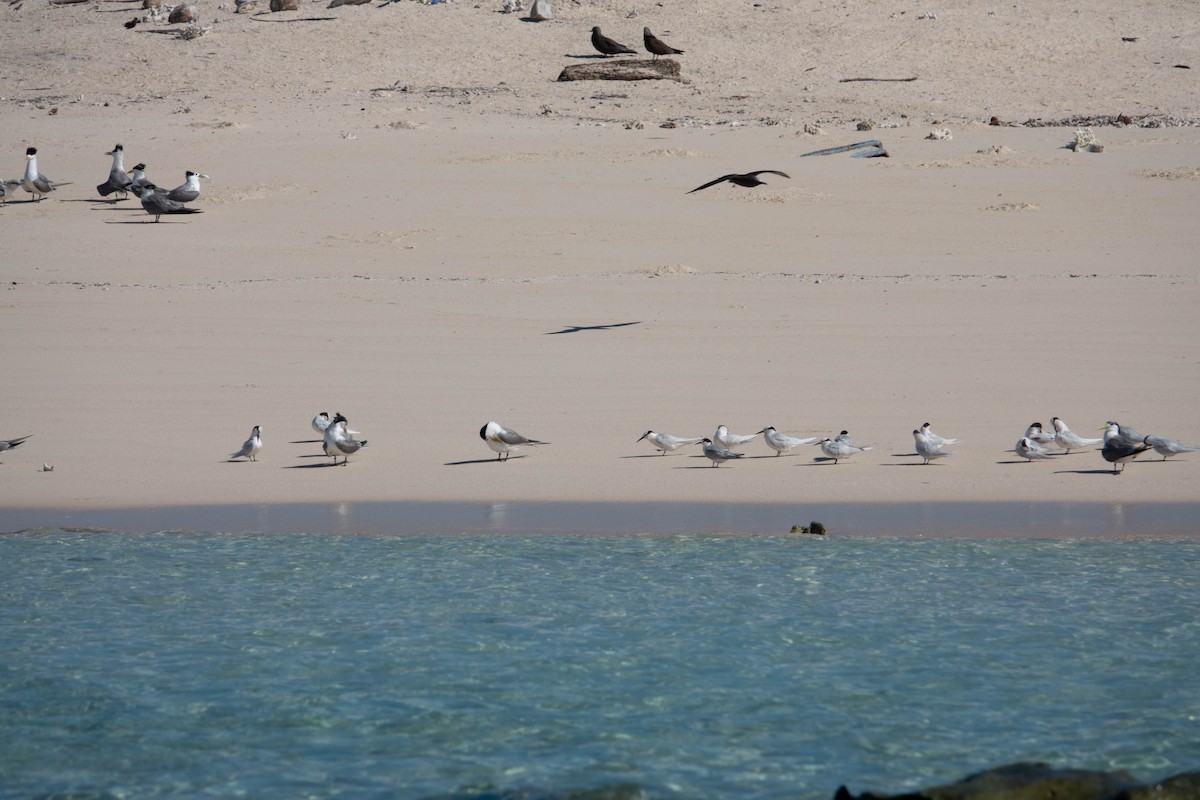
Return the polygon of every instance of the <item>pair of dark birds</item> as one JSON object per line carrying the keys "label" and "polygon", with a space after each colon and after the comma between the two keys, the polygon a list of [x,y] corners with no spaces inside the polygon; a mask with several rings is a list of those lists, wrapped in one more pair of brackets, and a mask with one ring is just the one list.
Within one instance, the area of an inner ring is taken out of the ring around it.
{"label": "pair of dark birds", "polygon": [[[612,56],[620,54],[636,54],[636,51],[602,34],[599,26],[592,27],[591,42],[597,51],[606,56]],[[654,55],[655,60],[660,55],[683,54],[684,51],[676,49],[668,45],[653,35],[648,27],[643,28],[643,39],[646,50]]]}

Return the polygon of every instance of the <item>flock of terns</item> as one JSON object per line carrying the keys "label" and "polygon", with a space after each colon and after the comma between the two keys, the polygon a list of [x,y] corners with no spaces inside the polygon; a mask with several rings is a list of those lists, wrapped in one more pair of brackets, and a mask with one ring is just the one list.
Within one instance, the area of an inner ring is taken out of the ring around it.
{"label": "flock of terns", "polygon": [[[1012,451],[1029,462],[1049,459],[1100,444],[1101,457],[1113,465],[1113,474],[1119,474],[1128,462],[1151,450],[1166,458],[1183,453],[1200,451],[1200,447],[1187,446],[1175,440],[1156,435],[1144,436],[1132,428],[1113,421],[1106,422],[1102,438],[1084,438],[1073,432],[1061,418],[1052,417],[1053,433],[1044,429],[1040,422],[1031,423]],[[681,437],[648,429],[637,441],[646,441],[663,455],[691,445],[701,445],[704,456],[717,468],[725,462],[742,458],[745,454],[734,450],[762,436],[766,445],[778,455],[805,445],[818,445],[826,459],[836,463],[872,449],[871,445],[855,446],[845,429],[834,437],[794,437],[768,426],[752,434],[732,434],[726,425],[719,425],[712,437]],[[355,438],[359,432],[347,429],[347,418],[338,412],[332,419],[327,412],[321,412],[312,419],[312,428],[323,436],[322,443],[325,454],[345,467],[349,458],[367,446],[367,441]],[[527,437],[495,421],[489,421],[479,430],[479,436],[497,456],[496,461],[506,460],[519,448],[550,443]],[[945,447],[958,443],[958,439],[945,437],[934,432],[930,423],[926,422],[912,431],[916,452],[925,464],[955,454]],[[256,425],[240,450],[230,455],[230,460],[243,458],[253,462],[262,448],[261,426]],[[23,440],[13,440],[9,445],[15,446]],[[0,452],[7,447],[0,441]]]}
{"label": "flock of terns", "polygon": [[[158,187],[145,177],[146,164],[140,163],[134,166],[131,173],[125,171],[123,146],[119,144],[106,154],[112,156],[112,165],[107,179],[96,187],[100,197],[111,198],[111,202],[127,199],[130,194],[138,195],[144,210],[159,222],[162,215],[203,213],[198,209],[185,205],[199,199],[201,190],[199,179],[209,177],[190,170],[185,172],[185,182],[176,188],[168,190]],[[0,203],[6,203],[10,195],[20,188],[32,195],[35,202],[70,182],[54,182],[39,170],[36,147],[28,147],[26,151],[26,165],[22,179],[0,181]]]}

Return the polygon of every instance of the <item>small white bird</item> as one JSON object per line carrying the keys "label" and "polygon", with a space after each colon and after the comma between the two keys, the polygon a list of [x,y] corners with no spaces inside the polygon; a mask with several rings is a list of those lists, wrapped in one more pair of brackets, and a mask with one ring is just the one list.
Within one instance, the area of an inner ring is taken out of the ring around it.
{"label": "small white bird", "polygon": [[711,439],[705,438],[701,440],[704,455],[712,462],[713,467],[719,467],[721,463],[730,460],[742,458],[744,454],[731,451],[715,443]]}
{"label": "small white bird", "polygon": [[1103,438],[1086,439],[1079,436],[1069,429],[1065,422],[1057,417],[1053,417],[1052,422],[1055,432],[1055,444],[1068,453],[1073,449],[1080,449],[1087,446],[1103,443]]}
{"label": "small white bird", "polygon": [[550,443],[528,438],[494,421],[490,421],[480,429],[479,435],[487,444],[489,448],[498,454],[497,460],[507,460],[512,452],[522,445],[538,445]]}
{"label": "small white bird", "polygon": [[727,450],[747,443],[755,439],[762,431],[749,435],[741,435],[731,434],[726,425],[719,425],[717,428],[711,441],[720,447]]}
{"label": "small white bird", "polygon": [[865,452],[873,448],[869,445],[860,447],[852,444],[848,431],[843,430],[835,439],[825,438],[815,444],[820,446],[823,453],[836,464],[841,460],[845,460],[855,454]]}
{"label": "small white bird", "polygon": [[253,427],[249,437],[244,443],[240,450],[230,455],[230,460],[244,457],[251,461],[256,461],[256,456],[261,450],[263,445],[261,437],[261,426],[257,425]]}
{"label": "small white bird", "polygon": [[1144,442],[1152,447],[1156,453],[1162,455],[1164,461],[1170,456],[1182,453],[1200,451],[1200,447],[1187,446],[1178,441],[1155,435],[1145,437]]}
{"label": "small white bird", "polygon": [[945,450],[931,440],[929,434],[922,429],[916,429],[912,431],[914,438],[917,452],[923,459],[923,464],[929,464],[934,460],[952,455],[953,453]]}
{"label": "small white bird", "polygon": [[313,419],[311,423],[312,428],[318,433],[324,434],[331,422],[329,412],[323,411],[317,414]]}
{"label": "small white bird", "polygon": [[1032,422],[1025,431],[1024,437],[1033,441],[1045,448],[1052,447],[1056,447],[1055,441],[1056,437],[1054,433],[1046,432],[1040,422]]}
{"label": "small white bird", "polygon": [[928,442],[936,447],[940,447],[945,445],[958,443],[959,440],[955,438],[947,438],[939,435],[932,431],[930,422],[925,422],[920,429]]}
{"label": "small white bird", "polygon": [[1053,457],[1047,450],[1047,449],[1036,441],[1028,437],[1022,437],[1014,447],[1014,451],[1018,456],[1026,458],[1028,462],[1037,459],[1050,459]]}
{"label": "small white bird", "polygon": [[337,413],[324,432],[323,447],[325,454],[333,458],[333,464],[337,466],[337,458],[341,456],[343,466],[348,465],[348,455],[356,454],[368,444],[367,440],[358,440],[347,430],[345,417]]}
{"label": "small white bird", "polygon": [[801,439],[779,432],[772,426],[768,426],[759,432],[764,436],[765,443],[772,449],[776,451],[777,457],[786,451],[802,445],[809,445],[818,441],[820,437],[813,437]]}
{"label": "small white bird", "polygon": [[702,437],[692,438],[683,438],[664,433],[648,430],[636,441],[648,440],[663,456],[669,451],[674,451],[688,445],[698,444],[702,441]]}

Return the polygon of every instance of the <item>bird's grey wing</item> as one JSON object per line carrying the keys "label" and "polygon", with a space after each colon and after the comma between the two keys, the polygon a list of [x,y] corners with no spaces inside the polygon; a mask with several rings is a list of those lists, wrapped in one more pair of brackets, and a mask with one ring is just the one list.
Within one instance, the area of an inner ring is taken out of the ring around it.
{"label": "bird's grey wing", "polygon": [[498,439],[508,445],[513,446],[524,444],[536,444],[541,443],[534,440],[530,439],[514,431],[505,429],[497,435]]}
{"label": "bird's grey wing", "polygon": [[693,193],[712,186],[725,181],[729,180],[730,176],[729,175],[725,175],[702,185],[688,192],[689,193]]}

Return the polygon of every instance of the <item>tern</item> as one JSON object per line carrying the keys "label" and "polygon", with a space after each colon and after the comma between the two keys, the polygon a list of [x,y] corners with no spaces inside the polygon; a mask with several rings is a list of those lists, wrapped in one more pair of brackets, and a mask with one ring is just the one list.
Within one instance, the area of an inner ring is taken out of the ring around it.
{"label": "tern", "polygon": [[256,461],[256,456],[261,450],[263,445],[261,435],[261,426],[256,425],[252,429],[249,438],[245,441],[240,450],[230,455],[230,460],[244,457],[251,461]]}
{"label": "tern", "polygon": [[1110,421],[1105,426],[1104,442],[1101,451],[1102,457],[1108,462],[1113,464],[1113,473],[1117,474],[1124,469],[1124,465],[1152,447],[1144,441],[1146,437],[1142,437],[1132,428]]}
{"label": "tern", "polygon": [[719,425],[716,430],[711,440],[713,442],[720,447],[728,450],[742,445],[754,440],[762,431],[756,432],[755,434],[745,435],[730,434],[726,425]]}
{"label": "tern", "polygon": [[312,428],[318,433],[324,434],[331,422],[329,412],[323,411],[317,414],[313,419],[311,423]]}
{"label": "tern", "polygon": [[699,437],[695,438],[683,438],[664,433],[647,430],[637,441],[647,440],[664,456],[668,451],[672,452],[685,446],[702,443],[703,439]]}
{"label": "tern", "polygon": [[141,186],[141,205],[148,214],[155,216],[155,223],[159,222],[162,214],[184,214],[203,213],[200,209],[186,207],[181,203],[171,200],[164,195],[157,192],[157,187],[152,183],[146,183]]}
{"label": "tern", "polygon": [[1103,438],[1087,439],[1083,438],[1071,431],[1064,421],[1057,417],[1053,417],[1052,422],[1055,432],[1055,444],[1068,453],[1073,449],[1080,449],[1087,446],[1103,443]]}
{"label": "tern", "polygon": [[789,174],[777,170],[761,170],[742,174],[725,174],[686,193],[693,193],[723,182],[727,181],[736,185],[749,188],[766,184],[756,176],[763,174],[772,174],[791,179]]}
{"label": "tern", "polygon": [[1056,434],[1046,432],[1040,422],[1033,422],[1027,427],[1024,437],[1030,439],[1043,447],[1056,446]]}
{"label": "tern", "polygon": [[612,56],[618,54],[636,54],[636,51],[605,36],[601,32],[599,26],[593,26],[591,33],[591,42],[596,50],[606,56]]}
{"label": "tern", "polygon": [[922,429],[914,429],[912,433],[914,437],[917,453],[923,458],[923,464],[929,464],[934,460],[952,455],[953,453],[943,449],[931,439],[930,435]]}
{"label": "tern", "polygon": [[348,456],[357,453],[368,445],[367,440],[358,440],[354,438],[351,432],[347,431],[346,425],[347,421],[343,415],[337,413],[324,432],[323,447],[325,454],[333,458],[333,464],[337,466],[337,459],[341,455],[343,467],[348,464]]}
{"label": "tern", "polygon": [[37,164],[37,148],[29,147],[26,152],[26,167],[21,184],[27,193],[34,194],[36,200],[40,201],[43,196],[63,185],[69,185],[65,183],[56,183],[39,172]]}
{"label": "tern", "polygon": [[21,186],[21,180],[4,180],[0,182],[0,205],[6,205],[8,196],[15,193],[16,189]]}
{"label": "tern", "polygon": [[701,441],[704,454],[711,461],[714,467],[719,467],[723,462],[744,457],[742,453],[733,452],[726,448],[714,443],[711,439],[703,438]]}
{"label": "tern", "polygon": [[33,435],[27,435],[25,436],[7,440],[0,440],[0,452],[2,452],[13,449],[21,445],[26,440]]}
{"label": "tern", "polygon": [[820,437],[796,438],[780,432],[771,425],[759,432],[764,436],[764,441],[771,449],[775,450],[777,457],[786,451],[802,445],[810,445],[818,441]]}
{"label": "tern", "polygon": [[843,430],[836,439],[825,438],[815,444],[820,446],[823,453],[836,464],[841,460],[847,459],[856,453],[860,453],[870,450],[872,446],[856,446],[852,444],[848,431]]}
{"label": "tern", "polygon": [[1021,438],[1014,447],[1014,451],[1018,456],[1026,458],[1030,462],[1035,459],[1050,459],[1054,457],[1041,444],[1027,436]]}
{"label": "tern", "polygon": [[113,160],[108,179],[103,183],[97,186],[97,192],[105,198],[111,194],[120,194],[120,198],[114,196],[112,203],[126,199],[133,181],[123,168],[123,147],[120,143],[106,154],[111,155]]}
{"label": "tern", "polygon": [[131,184],[130,191],[140,197],[143,186],[150,182],[145,175],[146,164],[140,162],[132,168],[130,174]]}
{"label": "tern", "polygon": [[1178,441],[1155,435],[1145,437],[1144,442],[1152,447],[1156,453],[1162,455],[1164,461],[1170,456],[1182,453],[1200,451],[1200,447],[1187,446]]}
{"label": "tern", "polygon": [[932,430],[931,423],[925,422],[920,429],[930,443],[936,447],[940,447],[946,445],[958,443],[959,439],[943,437],[937,434]]}
{"label": "tern", "polygon": [[190,170],[185,172],[185,183],[166,192],[165,195],[168,199],[178,203],[187,203],[192,202],[199,198],[200,194],[200,189],[199,178],[203,177],[208,180],[208,176]]}
{"label": "tern", "polygon": [[494,421],[490,421],[480,429],[479,435],[487,444],[490,449],[497,453],[497,461],[508,459],[511,453],[519,447],[525,445],[537,445],[549,443],[526,437]]}
{"label": "tern", "polygon": [[673,48],[653,35],[648,27],[644,27],[643,34],[643,38],[645,49],[653,54],[654,61],[660,55],[666,56],[676,54],[683,54],[684,51]]}

